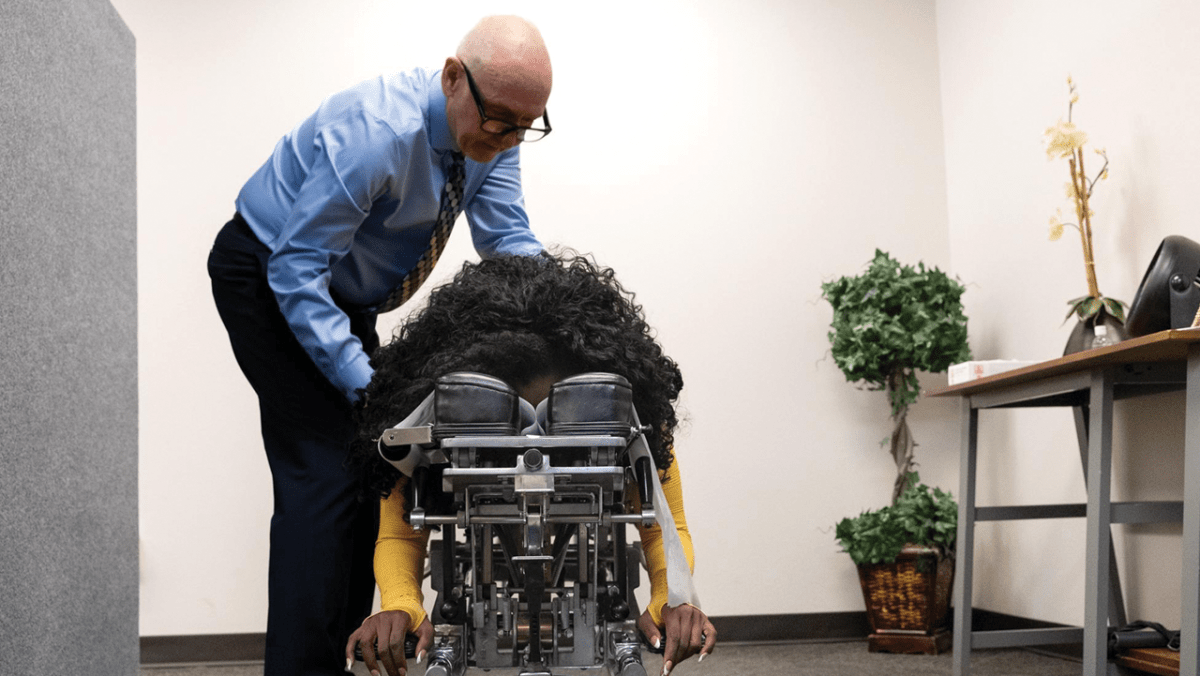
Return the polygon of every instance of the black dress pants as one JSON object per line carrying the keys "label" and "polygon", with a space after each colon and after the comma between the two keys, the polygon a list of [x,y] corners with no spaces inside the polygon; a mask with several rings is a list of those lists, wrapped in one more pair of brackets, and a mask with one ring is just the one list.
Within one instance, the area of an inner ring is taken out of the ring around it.
{"label": "black dress pants", "polygon": [[[207,263],[217,309],[228,331],[237,362],[259,397],[261,430],[274,488],[274,513],[271,519],[265,669],[266,676],[329,676],[343,672],[345,640],[371,611],[374,589],[372,561],[377,528],[377,501],[360,501],[357,485],[346,469],[347,448],[353,434],[352,407],[341,392],[324,377],[292,333],[266,280],[266,264],[270,252],[238,214],[219,232]],[[349,314],[353,331],[369,354],[378,346],[374,314]]]}

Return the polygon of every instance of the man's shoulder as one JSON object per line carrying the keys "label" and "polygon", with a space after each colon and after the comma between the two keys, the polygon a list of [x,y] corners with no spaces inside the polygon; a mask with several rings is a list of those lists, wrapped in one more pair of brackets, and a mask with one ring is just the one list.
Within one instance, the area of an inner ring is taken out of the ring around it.
{"label": "man's shoulder", "polygon": [[387,99],[410,105],[424,107],[428,105],[431,92],[435,90],[440,91],[440,70],[436,70],[424,68],[415,68],[409,70],[389,73],[362,83],[377,90],[379,94]]}
{"label": "man's shoulder", "polygon": [[330,97],[323,107],[329,115],[337,117],[366,115],[375,119],[391,128],[399,136],[404,136],[424,127],[432,91],[440,91],[440,71],[423,68],[417,68],[370,78]]}

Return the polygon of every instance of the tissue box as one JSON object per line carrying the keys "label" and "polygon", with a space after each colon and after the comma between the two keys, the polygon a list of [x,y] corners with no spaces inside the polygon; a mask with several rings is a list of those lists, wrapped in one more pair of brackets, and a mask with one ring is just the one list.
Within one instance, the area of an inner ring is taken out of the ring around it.
{"label": "tissue box", "polygon": [[971,361],[951,365],[948,370],[948,385],[954,385],[963,383],[999,373],[1039,363],[1035,361],[1013,360],[986,360],[984,361]]}

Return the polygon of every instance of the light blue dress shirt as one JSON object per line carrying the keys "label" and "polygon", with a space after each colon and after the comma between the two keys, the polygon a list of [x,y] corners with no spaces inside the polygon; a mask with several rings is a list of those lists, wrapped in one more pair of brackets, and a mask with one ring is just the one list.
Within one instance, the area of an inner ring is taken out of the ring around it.
{"label": "light blue dress shirt", "polygon": [[[448,126],[439,70],[420,69],[369,80],[325,100],[314,114],[281,139],[270,158],[246,183],[236,201],[236,208],[271,253],[267,277],[290,328],[321,371],[353,402],[374,374],[360,341],[351,333],[349,318],[333,301],[368,309],[381,303],[426,251],[437,217],[452,153],[458,149]],[[529,228],[520,180],[518,148],[512,148],[483,165],[466,158],[463,202],[475,249],[482,256],[539,254],[544,248]]]}

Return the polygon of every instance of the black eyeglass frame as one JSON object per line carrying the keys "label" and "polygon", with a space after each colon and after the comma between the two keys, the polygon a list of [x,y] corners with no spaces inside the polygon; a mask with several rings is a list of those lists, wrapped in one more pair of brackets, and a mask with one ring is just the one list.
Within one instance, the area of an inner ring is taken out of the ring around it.
{"label": "black eyeglass frame", "polygon": [[[485,111],[484,103],[473,77],[465,64],[459,61],[466,76],[470,92],[477,106],[480,118],[480,129],[486,133],[502,136],[517,132],[519,141],[525,142],[525,135],[527,131],[539,132],[542,136],[526,141],[530,143],[540,141],[549,135],[552,130],[547,110],[543,110],[542,117],[545,124],[544,128],[513,125],[502,120],[488,117]],[[503,131],[493,131],[484,126],[489,122],[496,123],[503,126]]]}

